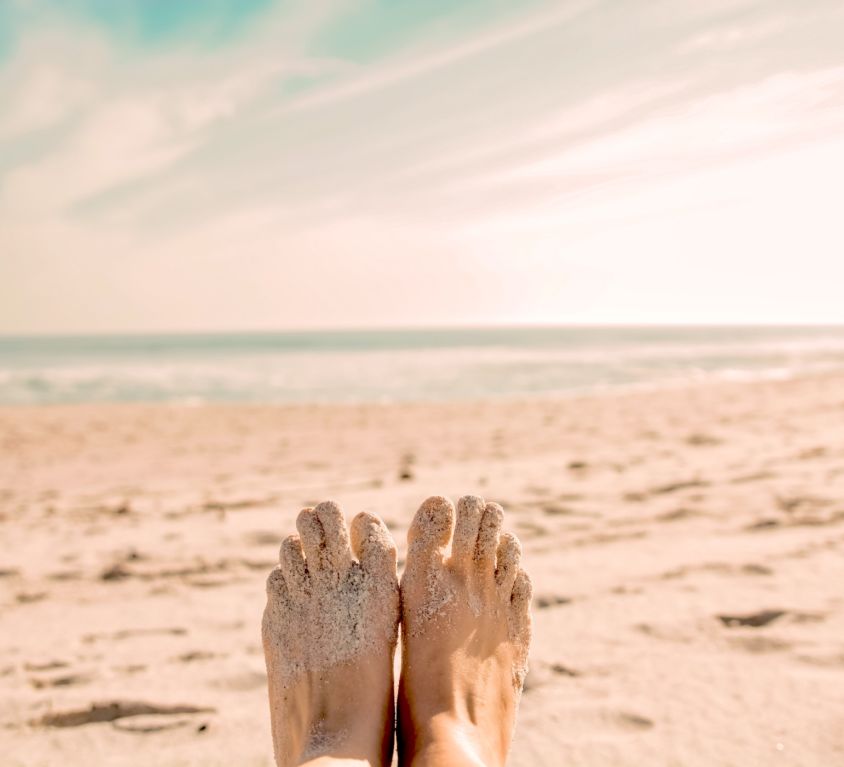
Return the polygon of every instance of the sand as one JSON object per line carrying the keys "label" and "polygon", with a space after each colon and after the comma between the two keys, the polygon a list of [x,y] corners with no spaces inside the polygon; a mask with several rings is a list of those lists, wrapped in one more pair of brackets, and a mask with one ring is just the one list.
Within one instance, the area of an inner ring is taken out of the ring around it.
{"label": "sand", "polygon": [[406,527],[425,496],[475,493],[503,505],[534,583],[534,638],[511,765],[833,765],[844,761],[844,376],[830,375],[780,382],[708,383],[666,390],[544,400],[453,404],[282,407],[127,405],[0,409],[0,751],[3,765],[272,765],[272,752],[260,631],[266,577],[300,509],[329,498],[340,503],[348,517],[367,509],[385,518],[404,557]]}

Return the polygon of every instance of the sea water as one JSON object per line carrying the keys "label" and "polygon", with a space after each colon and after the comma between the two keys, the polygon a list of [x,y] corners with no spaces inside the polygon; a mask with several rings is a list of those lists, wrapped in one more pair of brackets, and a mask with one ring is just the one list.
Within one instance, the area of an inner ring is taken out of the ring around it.
{"label": "sea water", "polygon": [[20,404],[122,401],[219,402],[349,402],[443,400],[550,395],[635,386],[663,386],[709,378],[742,379],[789,376],[844,368],[844,327],[498,327],[496,328],[76,336],[0,337],[0,404]]}

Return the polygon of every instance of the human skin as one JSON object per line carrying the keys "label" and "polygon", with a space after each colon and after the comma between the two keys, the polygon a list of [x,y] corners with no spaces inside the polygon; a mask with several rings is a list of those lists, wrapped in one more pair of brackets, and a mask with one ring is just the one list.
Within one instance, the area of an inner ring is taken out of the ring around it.
{"label": "human skin", "polygon": [[297,520],[298,536],[290,536],[282,542],[279,566],[269,575],[262,631],[268,674],[270,711],[276,763],[281,767],[303,764],[366,764],[373,767],[390,764],[393,750],[394,700],[393,658],[396,644],[399,604],[395,545],[382,521],[374,515],[361,513],[352,521],[350,538],[340,509],[330,501],[302,511]]}
{"label": "human skin", "polygon": [[530,579],[519,566],[520,546],[514,535],[500,532],[504,514],[499,506],[468,495],[459,500],[456,511],[449,500],[441,497],[430,498],[421,506],[410,529],[407,564],[402,580],[402,663],[398,699],[398,756],[401,765],[450,767],[475,766],[498,767],[506,761],[525,674],[530,636]]}
{"label": "human skin", "polygon": [[[506,762],[525,673],[530,635],[530,579],[519,566],[520,546],[515,536],[501,532],[502,508],[471,495],[460,499],[456,512],[448,498],[431,497],[420,507],[409,530],[407,563],[401,585],[402,663],[398,699],[398,752],[400,765],[477,766],[498,767]],[[382,521],[366,513],[354,519],[350,539],[339,507],[329,502],[301,512],[297,521],[300,536],[290,536],[282,543],[279,567],[270,575],[263,630],[275,754],[278,767],[297,765],[363,765],[383,767],[391,763],[393,747],[393,662],[399,613],[395,547]]]}

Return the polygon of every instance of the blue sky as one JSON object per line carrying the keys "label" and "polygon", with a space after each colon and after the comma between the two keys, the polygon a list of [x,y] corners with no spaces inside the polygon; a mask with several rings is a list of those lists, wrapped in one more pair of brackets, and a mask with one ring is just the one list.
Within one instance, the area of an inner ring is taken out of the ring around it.
{"label": "blue sky", "polygon": [[244,26],[272,6],[272,0],[122,0],[57,0],[51,2],[17,2],[13,1],[4,5],[3,16],[6,30],[3,52],[5,53],[33,31],[55,23],[70,28],[75,24],[96,27],[113,40],[142,50],[159,49],[163,46],[201,43],[206,45],[225,44],[244,32]]}
{"label": "blue sky", "polygon": [[531,322],[842,322],[843,240],[838,201],[844,194],[844,6],[836,2],[713,0],[707,3],[598,1],[528,2],[185,0],[5,0],[0,5],[0,304],[0,332],[261,328]]}

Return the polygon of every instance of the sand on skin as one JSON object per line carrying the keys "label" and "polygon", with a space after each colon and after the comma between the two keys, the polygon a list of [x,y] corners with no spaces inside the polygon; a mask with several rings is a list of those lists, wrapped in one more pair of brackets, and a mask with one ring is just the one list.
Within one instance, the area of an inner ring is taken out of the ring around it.
{"label": "sand on skin", "polygon": [[661,391],[527,401],[376,406],[198,407],[123,405],[0,409],[0,745],[5,765],[79,764],[272,765],[260,629],[265,577],[300,508],[330,497],[350,516],[365,508],[385,518],[404,557],[404,537],[414,511],[426,495],[476,493],[503,505],[535,585],[532,659],[510,762],[514,765],[826,765],[844,762],[844,375],[829,375],[782,382],[708,383]]}

